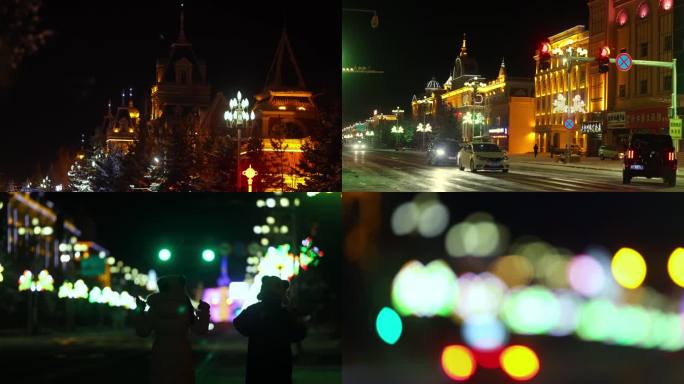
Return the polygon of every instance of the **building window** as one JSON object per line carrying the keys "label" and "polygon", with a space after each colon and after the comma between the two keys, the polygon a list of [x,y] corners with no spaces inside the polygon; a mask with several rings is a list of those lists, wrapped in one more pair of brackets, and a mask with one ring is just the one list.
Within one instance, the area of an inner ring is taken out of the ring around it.
{"label": "building window", "polygon": [[672,76],[670,75],[666,75],[665,77],[664,75],[663,90],[666,91],[672,91]]}
{"label": "building window", "polygon": [[638,8],[637,14],[640,19],[644,19],[648,16],[649,12],[649,7],[647,2],[642,2]]}
{"label": "building window", "polygon": [[639,90],[641,95],[644,95],[648,93],[648,81],[646,80],[641,80]]}
{"label": "building window", "polygon": [[672,35],[670,35],[664,37],[663,47],[663,51],[665,52],[669,52],[672,50],[673,42]]}
{"label": "building window", "polygon": [[648,43],[646,42],[640,44],[640,57],[646,57],[648,54]]}
{"label": "building window", "polygon": [[627,24],[628,20],[628,15],[626,11],[624,9],[619,12],[616,20],[618,25],[621,27]]}
{"label": "building window", "polygon": [[619,84],[619,97],[624,98],[626,97],[626,86],[625,84],[621,84],[620,86]]}

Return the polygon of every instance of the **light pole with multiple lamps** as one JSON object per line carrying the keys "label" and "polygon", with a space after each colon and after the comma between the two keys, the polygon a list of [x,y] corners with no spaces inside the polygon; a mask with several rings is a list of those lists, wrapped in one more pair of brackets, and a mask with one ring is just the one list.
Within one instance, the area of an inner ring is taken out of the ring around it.
{"label": "light pole with multiple lamps", "polygon": [[374,131],[366,131],[366,133],[365,134],[369,141],[370,141],[371,147],[373,147],[373,142],[372,138],[376,135],[374,135]]}
{"label": "light pole with multiple lamps", "polygon": [[399,135],[403,134],[404,132],[404,128],[400,126],[393,126],[391,129],[391,133],[396,134],[396,138],[395,147],[396,150],[399,150]]}
{"label": "light pole with multiple lamps", "polygon": [[432,132],[432,128],[430,124],[428,123],[424,125],[423,123],[419,123],[416,129],[416,131],[422,133],[422,141],[421,150],[425,149],[424,143],[425,139],[425,135],[426,133],[430,133]]}
{"label": "light pole with multiple lamps", "polygon": [[[471,115],[476,115],[475,104],[482,104],[483,100],[483,96],[478,93],[478,89],[487,86],[484,82],[479,81],[479,79],[476,75],[472,80],[463,84],[467,87],[470,87],[472,90],[473,97],[472,95],[471,110]],[[472,136],[471,140],[475,138],[475,124],[471,124],[472,126]],[[480,129],[480,136],[482,136],[482,133]]]}
{"label": "light pole with multiple lamps", "polygon": [[236,128],[237,132],[237,150],[236,161],[237,191],[241,192],[240,151],[241,153],[241,128],[246,127],[255,120],[255,116],[254,111],[248,112],[249,102],[247,98],[242,98],[242,94],[238,90],[237,97],[229,100],[229,109],[224,113],[224,118],[228,126]]}

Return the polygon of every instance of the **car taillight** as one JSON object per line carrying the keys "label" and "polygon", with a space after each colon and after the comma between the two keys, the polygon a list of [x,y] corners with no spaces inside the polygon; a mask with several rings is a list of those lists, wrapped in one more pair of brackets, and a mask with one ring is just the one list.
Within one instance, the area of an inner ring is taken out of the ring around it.
{"label": "car taillight", "polygon": [[668,152],[668,161],[674,161],[675,159],[675,153],[673,152]]}
{"label": "car taillight", "polygon": [[634,159],[634,150],[631,150],[631,149],[627,151],[627,158],[630,159]]}

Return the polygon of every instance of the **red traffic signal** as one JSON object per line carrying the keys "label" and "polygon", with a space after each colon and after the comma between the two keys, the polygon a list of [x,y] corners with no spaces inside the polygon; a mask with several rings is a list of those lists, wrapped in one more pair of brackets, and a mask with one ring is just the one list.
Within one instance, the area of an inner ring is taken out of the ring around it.
{"label": "red traffic signal", "polygon": [[551,44],[547,41],[543,42],[540,48],[539,59],[539,70],[548,70],[551,66]]}
{"label": "red traffic signal", "polygon": [[606,73],[610,70],[609,69],[611,50],[609,47],[605,46],[603,47],[602,47],[600,51],[598,60],[599,68],[599,73]]}

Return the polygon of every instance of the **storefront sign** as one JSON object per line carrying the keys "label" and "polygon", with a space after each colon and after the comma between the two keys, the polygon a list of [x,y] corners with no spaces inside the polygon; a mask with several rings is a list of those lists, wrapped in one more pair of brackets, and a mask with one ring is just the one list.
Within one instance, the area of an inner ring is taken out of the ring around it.
{"label": "storefront sign", "polygon": [[581,125],[581,132],[586,133],[602,133],[603,127],[603,123],[598,121],[586,121],[588,122],[583,122]]}
{"label": "storefront sign", "polygon": [[673,139],[681,139],[682,137],[682,120],[680,119],[670,119],[669,131],[670,137],[671,135]]}
{"label": "storefront sign", "polygon": [[627,111],[626,116],[626,128],[631,129],[664,129],[669,127],[669,120],[668,111],[666,107],[661,108],[654,108],[631,111]]}
{"label": "storefront sign", "polygon": [[489,129],[489,134],[491,135],[495,134],[500,135],[507,135],[508,133],[508,129],[506,128],[493,128]]}
{"label": "storefront sign", "polygon": [[607,114],[607,127],[610,129],[622,129],[626,128],[626,112],[612,112]]}

